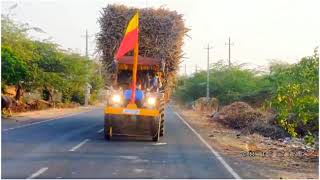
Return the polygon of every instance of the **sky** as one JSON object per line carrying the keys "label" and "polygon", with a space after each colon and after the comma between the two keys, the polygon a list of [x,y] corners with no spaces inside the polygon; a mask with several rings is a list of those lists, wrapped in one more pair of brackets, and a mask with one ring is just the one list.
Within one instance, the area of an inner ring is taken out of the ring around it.
{"label": "sky", "polygon": [[[45,39],[49,38],[53,41],[59,44],[65,49],[69,48],[84,55],[85,53],[85,40],[84,36],[87,29],[90,36],[89,41],[89,54],[93,55],[95,48],[95,34],[100,31],[99,25],[96,20],[100,17],[100,10],[108,4],[123,4],[135,7],[152,7],[157,8],[161,6],[177,12],[184,15],[186,26],[192,30],[188,34],[191,38],[186,37],[183,49],[186,57],[181,65],[180,73],[184,73],[186,64],[186,70],[188,74],[195,72],[196,65],[200,69],[206,69],[207,59],[207,52],[205,49],[209,43],[212,48],[210,51],[210,63],[216,62],[221,59],[227,62],[228,56],[228,47],[226,44],[230,36],[232,44],[231,49],[231,62],[239,64],[245,63],[252,68],[266,66],[273,60],[279,60],[291,63],[296,63],[301,57],[312,55],[314,48],[320,45],[320,15],[319,10],[320,4],[320,0],[196,0],[106,0],[8,0],[10,1],[1,0],[1,13],[6,14],[10,12],[12,18],[19,22],[28,23],[32,26],[39,27],[45,31],[45,34],[33,32],[31,36],[36,39]],[[19,6],[10,11],[8,8],[17,3]]]}

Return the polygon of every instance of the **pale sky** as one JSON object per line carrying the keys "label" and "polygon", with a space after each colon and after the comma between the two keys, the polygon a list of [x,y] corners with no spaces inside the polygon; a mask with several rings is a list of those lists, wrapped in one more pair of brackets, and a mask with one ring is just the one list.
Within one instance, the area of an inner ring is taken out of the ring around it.
{"label": "pale sky", "polygon": [[[100,16],[99,11],[108,4],[118,3],[136,7],[158,7],[163,6],[172,10],[175,10],[184,15],[186,26],[192,30],[188,33],[193,39],[185,38],[184,52],[186,57],[181,67],[181,73],[184,73],[184,62],[186,64],[188,74],[194,72],[196,64],[202,69],[206,68],[207,53],[204,48],[209,44],[214,47],[210,53],[210,62],[215,62],[221,59],[227,60],[228,56],[228,48],[226,45],[229,35],[234,44],[231,48],[231,58],[232,62],[241,63],[248,63],[251,67],[255,67],[259,65],[267,65],[270,60],[275,59],[291,62],[295,62],[299,59],[304,56],[312,55],[314,48],[320,45],[320,15],[319,10],[320,4],[320,0],[178,0],[101,0],[12,0],[8,1],[1,1],[1,13],[8,13],[8,8],[18,2],[18,6],[11,12],[14,19],[20,22],[28,23],[32,26],[41,27],[47,34],[32,33],[33,37],[39,39],[51,37],[53,41],[59,44],[65,49],[70,48],[82,54],[85,54],[85,30],[88,29],[89,34],[93,35],[99,31],[99,27],[97,20]],[[90,53],[93,53],[95,46],[94,37],[91,37],[89,47]]]}

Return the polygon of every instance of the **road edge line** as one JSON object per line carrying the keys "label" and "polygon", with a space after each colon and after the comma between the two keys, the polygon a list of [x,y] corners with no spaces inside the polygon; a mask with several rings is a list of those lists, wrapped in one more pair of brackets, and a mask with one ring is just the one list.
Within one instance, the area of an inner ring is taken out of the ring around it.
{"label": "road edge line", "polygon": [[39,124],[51,121],[64,118],[73,116],[78,115],[82,113],[84,113],[92,111],[93,110],[89,110],[87,111],[81,112],[69,114],[61,116],[60,116],[46,120],[42,120],[41,122],[41,120],[37,122],[26,124],[19,126],[9,128],[2,130],[2,132],[6,132],[11,130],[18,129],[25,127],[27,127],[33,125]]}
{"label": "road edge line", "polygon": [[70,152],[74,152],[76,150],[89,141],[89,139],[86,139],[80,143],[69,150]]}
{"label": "road edge line", "polygon": [[200,139],[207,147],[217,158],[221,163],[228,171],[233,177],[237,179],[241,179],[241,178],[231,167],[222,157],[218,152],[213,149],[211,145],[210,145],[203,139],[201,135],[194,130],[189,123],[180,116],[180,114],[174,111],[174,112],[185,125]]}
{"label": "road edge line", "polygon": [[48,170],[48,167],[44,167],[40,169],[39,170],[28,177],[25,179],[32,179],[37,177],[43,173]]}

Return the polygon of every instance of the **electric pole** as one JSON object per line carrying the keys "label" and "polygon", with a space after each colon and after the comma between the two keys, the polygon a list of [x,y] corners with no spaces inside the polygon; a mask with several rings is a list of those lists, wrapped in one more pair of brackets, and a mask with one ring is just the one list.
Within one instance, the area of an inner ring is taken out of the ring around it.
{"label": "electric pole", "polygon": [[88,59],[88,32],[86,28],[86,38],[85,36],[86,40],[86,56]]}
{"label": "electric pole", "polygon": [[231,66],[231,45],[235,45],[232,43],[231,44],[231,40],[229,36],[229,40],[227,44],[225,45],[228,45],[228,57],[229,69]]}
{"label": "electric pole", "polygon": [[198,73],[198,68],[196,63],[195,68],[195,72]]}
{"label": "electric pole", "polygon": [[184,71],[186,77],[187,75],[186,65],[185,63],[184,69],[185,73]]}
{"label": "electric pole", "polygon": [[[84,105],[87,106],[88,104],[90,92],[90,88],[88,80],[89,80],[88,78],[88,74],[86,77],[87,82],[86,83],[85,96],[85,100]],[[89,37],[87,29],[86,28],[86,33],[85,37],[86,41],[84,42],[86,42],[85,51],[85,55],[89,61],[88,45],[88,39]],[[86,69],[88,69],[88,64],[86,64]]]}
{"label": "electric pole", "polygon": [[209,65],[209,61],[210,49],[214,48],[212,47],[210,47],[209,44],[209,42],[207,48],[205,48],[207,51],[207,89],[206,96],[209,100],[210,96],[210,92],[209,89],[210,91],[209,82],[209,77],[210,71],[209,73],[210,68]]}

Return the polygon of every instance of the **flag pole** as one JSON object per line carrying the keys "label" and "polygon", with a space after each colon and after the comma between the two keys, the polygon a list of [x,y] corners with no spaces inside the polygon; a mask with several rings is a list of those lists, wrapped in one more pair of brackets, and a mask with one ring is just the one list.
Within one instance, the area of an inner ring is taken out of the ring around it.
{"label": "flag pole", "polygon": [[133,71],[132,78],[133,76],[132,81],[132,92],[131,103],[133,104],[135,103],[136,91],[137,72],[138,58],[138,42],[137,42],[134,49],[134,58],[133,69],[132,73]]}
{"label": "flag pole", "polygon": [[[134,58],[132,74],[132,91],[131,104],[134,104],[135,103],[136,93],[136,89],[137,73],[138,58],[139,50],[139,37],[135,45],[134,50]],[[138,26],[138,32],[139,30],[139,24]],[[138,11],[137,13],[139,13]]]}

